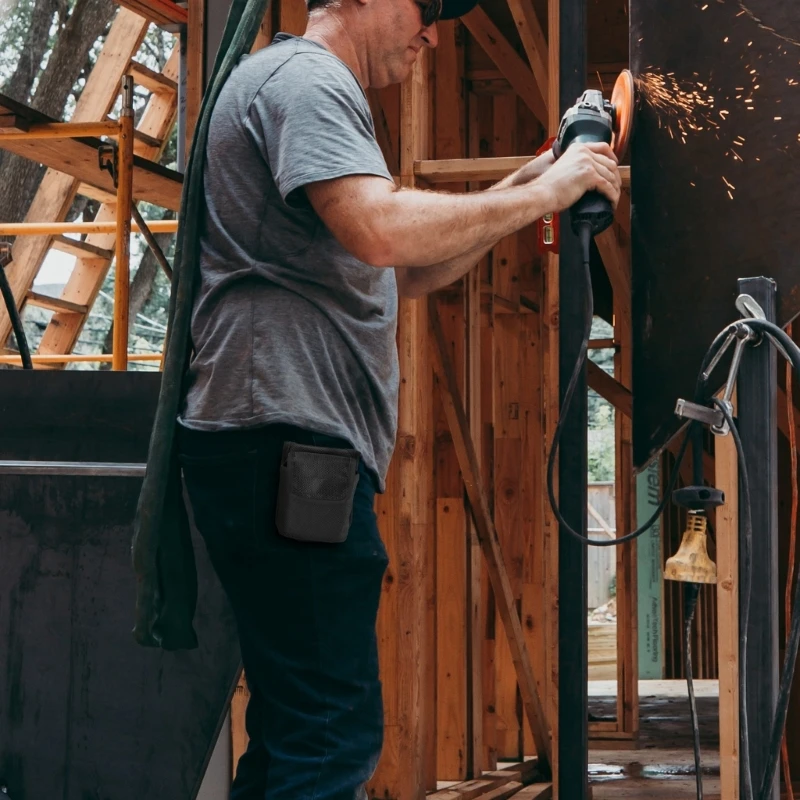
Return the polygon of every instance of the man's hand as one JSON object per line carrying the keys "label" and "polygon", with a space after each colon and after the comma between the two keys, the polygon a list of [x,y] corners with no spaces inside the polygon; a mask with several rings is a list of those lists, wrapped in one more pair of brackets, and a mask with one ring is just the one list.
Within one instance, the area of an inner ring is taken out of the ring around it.
{"label": "man's hand", "polygon": [[513,185],[520,185],[540,178],[555,162],[555,158],[552,149],[551,149],[534,158],[522,167],[515,173],[514,178]]}
{"label": "man's hand", "polygon": [[573,144],[537,181],[537,185],[547,190],[552,199],[550,210],[555,213],[567,210],[588,191],[596,190],[607,196],[615,209],[620,196],[621,184],[617,158],[610,146],[604,143],[593,143],[589,144]]}

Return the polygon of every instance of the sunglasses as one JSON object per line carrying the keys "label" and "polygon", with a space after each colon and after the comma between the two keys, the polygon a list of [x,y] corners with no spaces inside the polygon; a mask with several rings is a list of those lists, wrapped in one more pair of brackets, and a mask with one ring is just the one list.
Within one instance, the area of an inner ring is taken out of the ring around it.
{"label": "sunglasses", "polygon": [[442,0],[429,0],[431,1],[426,3],[420,2],[416,2],[416,4],[419,8],[421,13],[422,21],[424,27],[428,27],[434,24],[439,18],[442,12]]}

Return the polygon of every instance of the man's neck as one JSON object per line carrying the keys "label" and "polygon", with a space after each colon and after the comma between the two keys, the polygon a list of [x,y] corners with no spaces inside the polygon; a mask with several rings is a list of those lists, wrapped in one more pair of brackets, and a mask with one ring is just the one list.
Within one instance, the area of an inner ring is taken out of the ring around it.
{"label": "man's neck", "polygon": [[319,12],[311,15],[306,31],[303,37],[322,46],[341,60],[350,68],[363,87],[367,89],[366,72],[358,58],[356,45],[352,37],[337,14],[326,12]]}

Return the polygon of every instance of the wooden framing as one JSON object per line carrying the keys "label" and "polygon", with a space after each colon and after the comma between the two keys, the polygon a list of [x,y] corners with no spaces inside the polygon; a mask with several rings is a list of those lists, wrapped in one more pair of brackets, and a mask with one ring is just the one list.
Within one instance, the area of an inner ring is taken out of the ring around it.
{"label": "wooden framing", "polygon": [[[559,532],[544,489],[545,468],[559,412],[559,257],[537,253],[532,230],[501,241],[474,271],[432,301],[401,300],[398,339],[402,380],[396,453],[384,493],[375,506],[391,562],[385,580],[378,628],[386,721],[384,754],[369,789],[374,797],[417,800],[444,778],[473,784],[431,795],[438,798],[558,797],[559,674]],[[559,122],[559,0],[547,1],[546,35],[531,0],[507,0],[513,27],[490,8],[479,7],[461,21],[439,24],[440,48],[423,56],[402,88],[368,92],[379,144],[400,184],[456,191],[481,189],[520,168]],[[83,167],[73,176],[49,170],[26,221],[61,220],[77,191],[105,201],[87,238],[79,243],[55,233],[18,239],[9,273],[20,303],[46,304],[55,314],[43,337],[38,360],[68,358],[105,276],[115,244],[111,230],[117,216],[114,184],[89,172],[97,153],[91,144],[76,142],[67,156]],[[142,18],[124,8],[115,22],[94,72],[74,118],[80,124],[104,126],[124,72],[153,93],[133,143],[141,172],[167,180],[144,161],[156,159],[177,114],[178,49],[161,74],[131,62],[147,26]],[[615,377],[589,365],[587,382],[617,408],[618,530],[630,529],[635,518],[630,447],[630,352],[629,197],[624,194],[615,227],[596,242],[614,291]],[[638,725],[635,626],[620,632],[617,722],[593,726],[593,736],[634,739]],[[190,142],[204,86],[203,4],[191,2],[186,13],[186,142]],[[78,255],[78,264],[60,298],[43,298],[29,289],[50,246]],[[38,160],[47,150],[20,109],[0,109],[0,146],[26,147]],[[281,0],[270,8],[253,49],[267,45],[276,29],[302,33],[307,20],[303,0]],[[538,766],[553,770],[553,783],[523,790],[519,775],[497,774],[497,757],[537,756]],[[621,616],[636,620],[635,548],[619,552],[618,568]],[[232,734],[237,754],[244,748],[244,682],[233,701]],[[179,208],[180,182],[172,176],[169,189],[157,188],[169,208]],[[134,198],[143,183],[134,166]],[[169,0],[140,0],[151,9]],[[64,168],[66,149],[53,164]]]}

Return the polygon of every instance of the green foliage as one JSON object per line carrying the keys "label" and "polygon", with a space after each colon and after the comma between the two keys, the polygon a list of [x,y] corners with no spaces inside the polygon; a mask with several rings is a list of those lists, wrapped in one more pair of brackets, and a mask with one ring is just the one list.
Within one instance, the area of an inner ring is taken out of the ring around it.
{"label": "green foliage", "polygon": [[[615,475],[615,413],[613,407],[593,390],[588,391],[588,481],[606,481],[613,480]],[[590,350],[590,359],[607,372],[613,374],[614,350],[609,348]],[[592,329],[592,338],[611,338],[614,330],[603,320],[595,318]]]}

